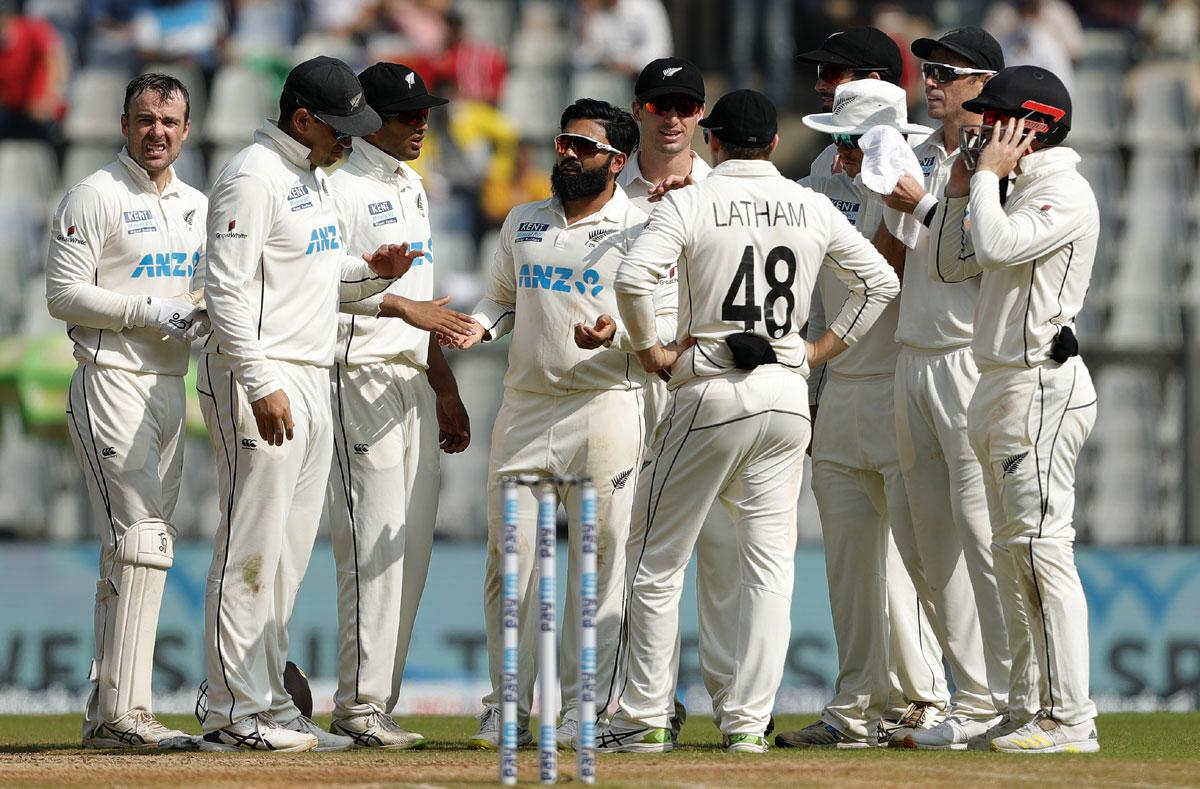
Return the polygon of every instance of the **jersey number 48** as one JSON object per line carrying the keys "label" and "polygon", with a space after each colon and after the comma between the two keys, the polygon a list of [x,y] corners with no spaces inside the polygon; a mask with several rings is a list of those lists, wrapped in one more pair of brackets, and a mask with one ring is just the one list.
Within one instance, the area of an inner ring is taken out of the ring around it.
{"label": "jersey number 48", "polygon": [[[764,322],[767,333],[771,338],[782,338],[792,327],[792,317],[795,307],[795,296],[792,290],[797,273],[797,261],[792,250],[785,247],[775,247],[768,252],[764,265],[764,273],[769,289],[762,305],[756,302],[755,283],[754,247],[747,245],[722,303],[721,320],[741,322],[746,332],[753,332],[757,323]],[[777,320],[776,307],[780,298],[785,302],[781,319]],[[736,301],[744,290],[745,296],[741,304]],[[778,275],[782,263],[783,277]]]}

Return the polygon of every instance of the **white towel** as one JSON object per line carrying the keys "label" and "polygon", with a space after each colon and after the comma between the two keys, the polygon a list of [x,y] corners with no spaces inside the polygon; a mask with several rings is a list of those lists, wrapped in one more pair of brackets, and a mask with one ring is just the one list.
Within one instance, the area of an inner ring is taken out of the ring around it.
{"label": "white towel", "polygon": [[[924,174],[915,153],[901,132],[891,126],[881,125],[868,130],[859,140],[859,146],[863,153],[861,171],[858,179],[869,190],[885,196],[892,193],[902,174],[907,173],[923,183]],[[884,220],[890,232],[910,249],[915,249],[920,232],[925,228],[921,222],[910,214],[897,211],[889,207],[884,209]]]}

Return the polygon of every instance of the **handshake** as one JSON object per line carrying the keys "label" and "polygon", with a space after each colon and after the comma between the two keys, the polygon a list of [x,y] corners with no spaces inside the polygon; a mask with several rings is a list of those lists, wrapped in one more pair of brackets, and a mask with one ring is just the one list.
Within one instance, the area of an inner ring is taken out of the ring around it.
{"label": "handshake", "polygon": [[465,349],[474,345],[483,339],[485,333],[483,327],[469,315],[447,307],[449,296],[427,301],[416,301],[392,294],[386,294],[383,299],[378,314],[382,318],[398,318],[416,328],[429,332],[442,347]]}

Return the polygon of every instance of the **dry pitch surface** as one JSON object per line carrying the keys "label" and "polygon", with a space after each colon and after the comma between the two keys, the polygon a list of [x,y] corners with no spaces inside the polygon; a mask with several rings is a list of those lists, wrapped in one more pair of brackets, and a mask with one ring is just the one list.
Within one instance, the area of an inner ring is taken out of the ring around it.
{"label": "dry pitch surface", "polygon": [[[691,720],[684,729],[681,747],[671,754],[600,756],[597,767],[600,784],[607,786],[873,786],[1011,786],[1019,782],[1036,785],[1109,787],[1200,786],[1200,713],[1110,714],[1100,717],[1101,754],[1030,756],[983,753],[946,753],[894,750],[825,752],[773,750],[767,755],[725,754],[717,748],[719,737],[709,720]],[[424,751],[383,754],[359,751],[345,753],[280,755],[248,754],[83,752],[79,749],[77,716],[0,716],[0,785],[175,786],[452,786],[495,784],[497,754],[465,750],[464,743],[476,726],[472,718],[430,717],[401,720],[402,725],[424,733],[431,743]],[[537,751],[523,748],[519,759],[522,782],[537,781]],[[573,753],[560,756],[560,781],[571,781],[575,772]],[[781,716],[780,729],[796,728],[810,721],[811,716]],[[194,720],[168,717],[166,723],[194,730]]]}

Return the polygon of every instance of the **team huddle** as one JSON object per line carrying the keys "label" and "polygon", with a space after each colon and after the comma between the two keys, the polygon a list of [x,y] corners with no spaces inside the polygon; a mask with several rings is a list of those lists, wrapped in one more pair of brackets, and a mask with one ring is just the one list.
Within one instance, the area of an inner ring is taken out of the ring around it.
{"label": "team huddle", "polygon": [[[1087,607],[1073,559],[1074,462],[1096,419],[1096,397],[1072,327],[1089,283],[1098,233],[1097,204],[1065,140],[1071,125],[1071,100],[1059,79],[1040,67],[1005,68],[998,42],[978,27],[914,42],[934,129],[908,122],[898,45],[873,27],[838,32],[798,60],[815,66],[825,111],[803,121],[832,140],[799,183],[783,177],[770,160],[779,142],[776,108],[759,92],[735,89],[708,107],[700,70],[680,57],[651,61],[637,79],[630,111],[583,97],[562,111],[550,199],[518,206],[508,215],[477,306],[460,313],[436,298],[429,200],[414,169],[436,98],[412,68],[381,62],[357,75],[335,58],[315,57],[289,72],[279,110],[221,170],[208,196],[179,181],[171,167],[189,133],[187,87],[167,75],[145,74],[129,83],[120,125],[128,143],[116,161],[75,185],[55,211],[47,268],[48,309],[67,324],[78,363],[68,401],[72,437],[102,533],[91,691],[83,725],[83,746],[275,751],[421,748],[426,740],[392,719],[433,545],[442,453],[462,452],[472,439],[469,419],[445,355],[511,335],[503,398],[491,435],[484,605],[491,686],[468,747],[495,750],[501,738],[503,476],[590,477],[597,490],[596,709],[599,753],[671,751],[687,713],[676,698],[683,571],[696,551],[700,668],[726,751],[766,753],[789,641],[797,512],[806,451],[820,515],[840,669],[833,698],[812,725],[774,735],[775,747],[983,749],[1005,752],[1097,752],[1096,711],[1088,695]],[[197,388],[217,467],[220,514],[205,597],[206,677],[199,738],[165,727],[153,716],[150,687],[159,607],[176,537],[171,521],[182,474],[184,381],[194,341],[199,349]],[[303,714],[285,685],[289,620],[323,514],[328,519],[337,568],[338,682],[328,731]],[[520,489],[518,744],[530,744],[537,643],[536,493]],[[556,744],[570,750],[579,738],[579,488],[561,486],[571,543]],[[692,151],[698,127],[713,167]]]}

